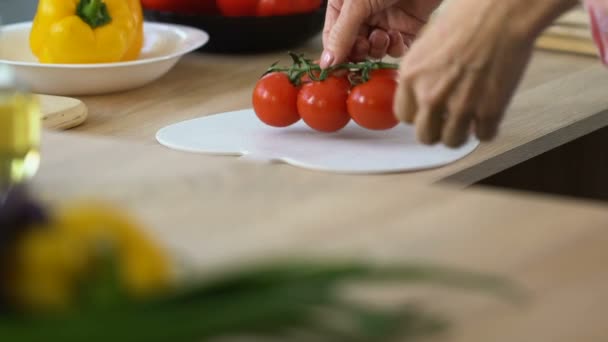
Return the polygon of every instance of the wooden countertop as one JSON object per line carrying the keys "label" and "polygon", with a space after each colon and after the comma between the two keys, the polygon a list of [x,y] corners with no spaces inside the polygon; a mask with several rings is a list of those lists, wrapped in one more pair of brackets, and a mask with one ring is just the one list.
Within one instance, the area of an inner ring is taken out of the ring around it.
{"label": "wooden countertop", "polygon": [[[608,124],[608,97],[605,96],[608,85],[605,68],[594,58],[558,54],[538,51],[534,57],[520,90],[516,96],[503,124],[501,135],[495,142],[481,147],[476,153],[461,161],[448,167],[429,172],[399,175],[395,178],[424,178],[427,183],[445,179],[468,185],[593,131]],[[165,78],[145,88],[121,94],[83,98],[90,111],[90,117],[87,123],[76,131],[85,133],[106,136],[153,145],[160,149],[154,138],[156,131],[167,125],[191,118],[250,107],[251,90],[260,74],[272,63],[278,60],[286,61],[286,54],[274,53],[260,56],[239,57],[217,56],[188,56]],[[320,42],[315,41],[301,50],[311,55],[319,54]]]}
{"label": "wooden countertop", "polygon": [[246,58],[230,57],[188,56],[162,81],[129,93],[84,99],[90,109],[90,122],[73,133],[46,133],[43,148],[43,167],[35,182],[40,193],[50,201],[92,195],[112,200],[134,210],[149,225],[151,233],[191,261],[205,268],[257,257],[281,254],[349,255],[376,260],[422,259],[471,269],[504,274],[528,288],[533,300],[523,307],[515,307],[490,299],[444,292],[423,293],[419,296],[432,308],[445,312],[454,322],[453,330],[440,341],[608,341],[608,331],[604,325],[608,310],[608,279],[604,260],[608,260],[608,206],[600,203],[482,189],[460,190],[449,185],[430,184],[442,179],[456,181],[465,186],[600,128],[608,125],[608,72],[588,58],[538,53],[509,112],[500,139],[484,146],[463,161],[439,170],[387,176],[346,176],[311,172],[288,166],[246,163],[233,158],[197,156],[168,150],[154,143],[154,132],[166,124],[202,115],[247,107],[251,86],[262,68],[278,58],[276,54]]}

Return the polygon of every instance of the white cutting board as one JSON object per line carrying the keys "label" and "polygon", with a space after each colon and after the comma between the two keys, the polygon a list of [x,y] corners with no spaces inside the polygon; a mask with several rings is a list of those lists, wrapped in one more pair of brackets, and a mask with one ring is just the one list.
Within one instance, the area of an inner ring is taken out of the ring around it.
{"label": "white cutting board", "polygon": [[86,121],[88,114],[88,110],[85,104],[81,101],[77,99],[66,97],[43,95],[37,95],[39,101],[41,106],[43,125],[45,128],[55,130],[64,130],[76,127]]}
{"label": "white cutting board", "polygon": [[354,174],[370,174],[414,171],[439,167],[452,163],[466,156],[475,150],[480,142],[472,139],[460,149],[449,149],[442,145],[426,146],[418,143],[415,138],[414,128],[403,124],[388,131],[372,131],[361,128],[352,122],[342,131],[331,134],[314,132],[301,121],[289,128],[275,128],[269,127],[260,122],[251,109],[204,117],[179,123],[161,129],[157,134],[157,140],[163,145],[176,150],[206,154],[242,156],[247,159],[266,162],[282,162],[299,167],[320,171]]}

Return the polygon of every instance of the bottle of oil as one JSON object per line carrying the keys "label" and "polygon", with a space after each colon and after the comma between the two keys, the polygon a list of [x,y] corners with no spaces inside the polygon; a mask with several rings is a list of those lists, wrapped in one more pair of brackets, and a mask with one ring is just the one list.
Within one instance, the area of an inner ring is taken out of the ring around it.
{"label": "bottle of oil", "polygon": [[39,149],[41,130],[41,118],[39,105],[35,96],[29,93],[17,83],[13,70],[7,65],[0,63],[0,191],[12,185],[23,183],[35,175],[39,167],[40,161]]}

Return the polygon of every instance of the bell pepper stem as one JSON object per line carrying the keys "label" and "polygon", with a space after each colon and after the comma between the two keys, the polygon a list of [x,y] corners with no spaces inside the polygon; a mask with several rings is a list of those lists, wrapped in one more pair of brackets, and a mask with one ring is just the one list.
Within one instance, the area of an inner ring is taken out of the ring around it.
{"label": "bell pepper stem", "polygon": [[93,29],[103,26],[111,22],[112,19],[109,13],[106,5],[103,0],[80,0],[77,9],[77,15],[86,23]]}

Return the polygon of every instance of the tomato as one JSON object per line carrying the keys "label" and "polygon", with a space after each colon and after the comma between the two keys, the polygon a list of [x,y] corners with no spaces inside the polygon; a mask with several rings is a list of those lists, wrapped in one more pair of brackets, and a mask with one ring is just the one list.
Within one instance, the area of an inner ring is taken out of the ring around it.
{"label": "tomato", "polygon": [[301,89],[298,96],[297,105],[298,110],[304,122],[312,128],[318,131],[325,132],[335,132],[340,130],[346,126],[350,120],[346,104],[350,87],[350,83],[346,79],[341,77],[330,76],[324,81],[318,81],[305,84]]}
{"label": "tomato", "polygon": [[248,16],[252,16],[256,15],[258,0],[217,0],[217,5],[222,15],[231,17]]}
{"label": "tomato", "polygon": [[348,111],[353,120],[362,127],[372,130],[385,130],[390,129],[396,126],[398,122],[393,110],[394,97],[397,89],[397,81],[388,77],[372,77],[370,80],[353,88],[347,102]]}
{"label": "tomato", "polygon": [[256,12],[258,16],[275,16],[286,15],[290,14],[290,3],[289,5],[290,0],[259,0],[258,3]]}
{"label": "tomato", "polygon": [[277,16],[311,12],[321,7],[322,3],[322,0],[258,0],[257,13],[258,16]]}
{"label": "tomato", "polygon": [[398,79],[399,73],[397,69],[376,69],[378,70],[373,70],[370,74],[370,78],[384,77],[389,78],[396,80]]}
{"label": "tomato", "polygon": [[320,8],[322,4],[322,0],[296,0],[295,14],[296,13],[307,13],[312,12]]}
{"label": "tomato", "polygon": [[216,1],[214,0],[142,0],[142,6],[146,9],[167,12],[173,12],[185,14],[208,14],[217,12]]}
{"label": "tomato", "polygon": [[[310,83],[314,81],[310,76],[308,73],[303,73],[300,79],[302,85],[305,84]],[[311,73],[318,79],[320,76],[321,72],[317,70],[315,70]]]}
{"label": "tomato", "polygon": [[259,119],[266,124],[275,127],[286,127],[291,125],[300,120],[297,106],[298,90],[290,81],[288,76],[283,73],[275,72],[267,75],[260,79],[257,83],[254,90],[252,99],[254,110]]}

